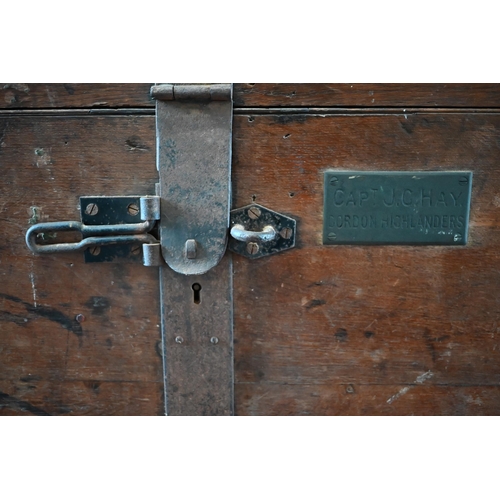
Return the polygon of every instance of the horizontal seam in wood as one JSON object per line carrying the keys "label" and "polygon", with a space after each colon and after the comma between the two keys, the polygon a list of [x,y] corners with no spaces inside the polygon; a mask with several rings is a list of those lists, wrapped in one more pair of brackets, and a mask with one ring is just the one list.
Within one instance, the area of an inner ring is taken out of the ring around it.
{"label": "horizontal seam in wood", "polygon": [[332,383],[325,382],[309,383],[288,383],[255,381],[257,382],[235,382],[235,386],[238,385],[274,386],[287,386],[294,387],[298,386],[305,387],[313,387],[324,386],[333,387],[337,386],[339,387],[349,385],[372,387],[384,387],[401,386],[416,387],[420,386],[435,387],[462,387],[466,388],[483,387],[496,387],[500,388],[500,383],[496,384],[468,384],[446,383],[438,383],[430,381],[426,381],[425,383],[417,383],[413,382],[409,383],[403,382],[379,383],[361,383],[356,381]]}
{"label": "horizontal seam in wood", "polygon": [[234,108],[234,115],[291,115],[295,114],[300,115],[344,115],[348,116],[353,115],[375,115],[380,114],[384,115],[399,114],[496,114],[500,113],[500,108],[457,108],[409,107],[400,106],[396,107],[342,107],[334,108],[330,107],[278,108],[274,107],[262,108]]}
{"label": "horizontal seam in wood", "polygon": [[121,116],[155,115],[155,107],[151,108],[55,108],[17,109],[0,109],[0,116],[26,116],[30,115],[43,116],[95,116],[104,115],[108,116],[112,115]]}

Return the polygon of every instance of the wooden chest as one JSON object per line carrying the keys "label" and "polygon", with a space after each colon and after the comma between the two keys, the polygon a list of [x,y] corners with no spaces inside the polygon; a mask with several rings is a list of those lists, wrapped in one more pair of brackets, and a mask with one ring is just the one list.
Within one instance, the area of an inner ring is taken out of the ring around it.
{"label": "wooden chest", "polygon": [[[186,367],[168,359],[182,331],[167,329],[162,343],[162,321],[184,301],[192,301],[195,291],[186,287],[185,293],[161,298],[158,269],[135,262],[84,263],[82,252],[35,255],[25,245],[26,230],[38,223],[79,219],[80,196],[154,195],[158,176],[156,165],[155,101],[150,96],[151,84],[102,85],[76,84],[1,84],[0,89],[0,222],[0,415],[152,415],[175,414],[298,415],[441,415],[500,414],[500,85],[234,84],[233,94],[232,153],[232,208],[261,205],[296,220],[296,244],[292,249],[259,259],[226,253],[232,280],[226,306],[232,315],[231,334],[209,348],[223,349],[233,370],[227,392],[234,403],[213,404],[218,380],[199,374],[196,355]],[[367,244],[323,244],[325,171],[377,172],[472,171],[468,240],[465,245]],[[200,276],[202,302],[216,304],[208,310],[217,318],[219,297],[213,297]],[[191,377],[203,379],[205,400],[195,407],[197,385],[191,386]],[[179,381],[164,383],[164,370],[179,370]],[[220,338],[213,328],[203,332],[203,339]]]}

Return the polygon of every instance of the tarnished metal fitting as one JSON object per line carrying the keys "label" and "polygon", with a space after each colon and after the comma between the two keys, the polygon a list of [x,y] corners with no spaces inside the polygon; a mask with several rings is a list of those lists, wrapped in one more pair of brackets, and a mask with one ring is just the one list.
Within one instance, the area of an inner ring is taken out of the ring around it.
{"label": "tarnished metal fitting", "polygon": [[283,251],[294,247],[296,238],[296,220],[273,211],[257,204],[253,204],[230,212],[231,227],[228,248],[232,251],[253,259],[259,258]]}
{"label": "tarnished metal fitting", "polygon": [[229,101],[232,97],[232,84],[163,84],[151,86],[151,97],[160,100],[190,100],[221,101]]}
{"label": "tarnished metal fitting", "polygon": [[164,261],[161,255],[161,247],[160,243],[151,243],[142,245],[143,253],[143,265],[150,267],[158,267],[162,265]]}

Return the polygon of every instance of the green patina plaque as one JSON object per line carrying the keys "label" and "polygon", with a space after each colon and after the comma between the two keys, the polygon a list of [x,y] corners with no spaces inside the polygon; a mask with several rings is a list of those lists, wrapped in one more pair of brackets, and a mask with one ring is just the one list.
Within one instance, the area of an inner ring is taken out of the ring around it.
{"label": "green patina plaque", "polygon": [[345,171],[325,171],[324,176],[324,207],[323,244],[380,245],[465,245],[467,241],[472,179],[472,171],[415,172],[385,171],[381,172]]}

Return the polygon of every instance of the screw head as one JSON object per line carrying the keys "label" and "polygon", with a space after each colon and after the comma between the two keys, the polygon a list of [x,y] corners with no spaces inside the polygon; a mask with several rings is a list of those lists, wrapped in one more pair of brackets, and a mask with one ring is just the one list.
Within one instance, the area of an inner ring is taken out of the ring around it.
{"label": "screw head", "polygon": [[182,338],[184,337],[179,336],[175,337],[175,342],[179,344],[183,343],[184,339]]}
{"label": "screw head", "polygon": [[464,176],[459,178],[459,185],[467,185],[468,183],[468,177]]}
{"label": "screw head", "polygon": [[354,392],[354,387],[352,385],[348,385],[346,388],[346,392],[349,394],[353,394]]}
{"label": "screw head", "polygon": [[128,205],[127,209],[128,213],[132,216],[134,216],[138,215],[139,211],[139,208],[137,204],[136,203],[132,203]]}
{"label": "screw head", "polygon": [[248,211],[248,217],[249,215],[250,219],[255,220],[259,218],[261,214],[261,210],[257,207],[251,207]]}
{"label": "screw head", "polygon": [[280,232],[280,236],[285,239],[290,239],[293,233],[293,232],[291,228],[285,227]]}
{"label": "screw head", "polygon": [[217,345],[219,341],[217,337],[212,337],[210,340],[211,343],[215,345],[216,343]]}
{"label": "screw head", "polygon": [[85,209],[85,213],[88,215],[94,216],[95,215],[98,213],[98,208],[97,204],[93,203],[91,203],[87,205]]}
{"label": "screw head", "polygon": [[334,241],[337,237],[336,233],[331,232],[331,233],[328,234],[327,238],[332,241]]}
{"label": "screw head", "polygon": [[249,242],[246,247],[247,252],[251,255],[255,255],[259,250],[259,246],[257,243],[253,242]]}
{"label": "screw head", "polygon": [[89,251],[91,255],[96,256],[100,254],[101,250],[101,248],[96,246],[97,247],[93,247],[89,248]]}
{"label": "screw head", "polygon": [[82,314],[77,314],[75,318],[77,322],[82,323],[86,319],[84,315]]}
{"label": "screw head", "polygon": [[336,185],[338,182],[338,177],[332,176],[331,178],[330,176],[330,181],[329,181],[331,185]]}
{"label": "screw head", "polygon": [[455,233],[453,240],[455,241],[453,242],[458,242],[462,240],[462,235],[457,233],[456,235]]}
{"label": "screw head", "polygon": [[139,255],[141,251],[141,245],[133,245],[130,251],[132,255]]}

